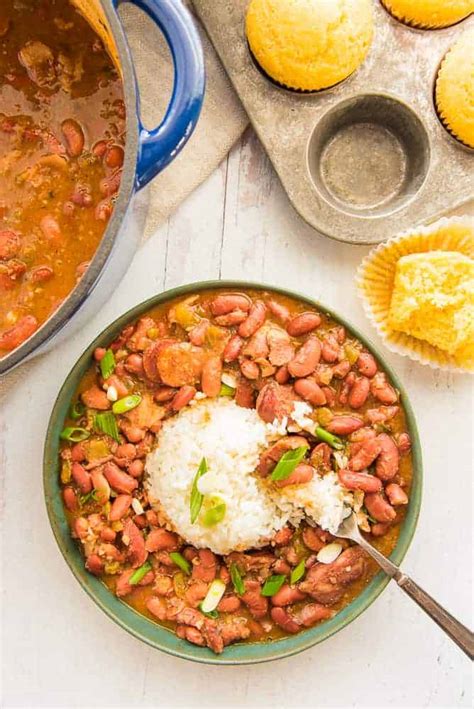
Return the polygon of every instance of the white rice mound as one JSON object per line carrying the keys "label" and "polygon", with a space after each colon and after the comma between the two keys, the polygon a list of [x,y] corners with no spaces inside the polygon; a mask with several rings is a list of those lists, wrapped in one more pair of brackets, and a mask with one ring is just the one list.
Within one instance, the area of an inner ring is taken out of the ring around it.
{"label": "white rice mound", "polygon": [[[315,476],[309,484],[278,489],[268,480],[262,480],[255,472],[261,453],[286,432],[281,425],[265,424],[254,409],[239,407],[231,398],[197,400],[164,423],[157,437],[156,446],[146,459],[146,482],[151,503],[163,512],[176,532],[189,543],[198,548],[208,548],[218,554],[222,554],[265,546],[278,530],[290,522],[296,526],[306,514],[324,528],[335,531],[344,517],[345,511],[344,505],[351,496],[339,485],[336,474],[330,473],[323,477]],[[208,472],[200,478],[198,486],[205,499],[196,523],[190,524],[190,498],[193,481],[203,457],[207,460]],[[209,528],[201,522],[210,496],[220,497],[226,504],[225,516],[219,523]]]}

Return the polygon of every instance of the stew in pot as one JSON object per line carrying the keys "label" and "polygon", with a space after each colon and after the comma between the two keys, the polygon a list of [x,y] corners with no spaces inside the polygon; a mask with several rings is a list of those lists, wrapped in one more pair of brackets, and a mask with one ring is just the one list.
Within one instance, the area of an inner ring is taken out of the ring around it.
{"label": "stew in pot", "polygon": [[48,318],[68,295],[85,271],[104,233],[120,183],[124,152],[125,114],[121,82],[117,71],[101,40],[68,0],[2,0],[0,7],[0,356],[20,345]]}

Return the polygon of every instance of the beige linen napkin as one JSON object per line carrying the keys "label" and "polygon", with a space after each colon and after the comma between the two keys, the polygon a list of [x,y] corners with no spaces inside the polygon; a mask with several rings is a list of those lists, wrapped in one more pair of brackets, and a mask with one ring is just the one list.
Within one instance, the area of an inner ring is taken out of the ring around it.
{"label": "beige linen napkin", "polygon": [[[204,49],[207,77],[207,89],[200,120],[192,137],[181,153],[150,185],[150,202],[145,237],[151,235],[159,224],[167,218],[194,188],[206,179],[223,159],[240,136],[248,123],[248,119],[206,34],[195,17]],[[160,32],[147,16],[132,5],[127,4],[121,7],[120,13],[132,52],[139,84],[142,106],[141,111],[144,124],[149,128],[159,123],[166,109],[172,89],[173,75],[172,61],[166,42]]]}

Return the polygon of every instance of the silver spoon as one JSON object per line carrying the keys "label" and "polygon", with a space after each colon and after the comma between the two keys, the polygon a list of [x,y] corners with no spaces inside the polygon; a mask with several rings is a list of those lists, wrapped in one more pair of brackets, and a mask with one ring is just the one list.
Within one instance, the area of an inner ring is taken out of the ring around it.
{"label": "silver spoon", "polygon": [[378,564],[389,577],[395,580],[400,587],[421,607],[472,660],[474,656],[474,634],[449,613],[409,577],[400,570],[394,563],[384,556],[365,539],[360,533],[355,514],[351,513],[341,524],[336,534],[337,537],[349,539],[361,546]]}

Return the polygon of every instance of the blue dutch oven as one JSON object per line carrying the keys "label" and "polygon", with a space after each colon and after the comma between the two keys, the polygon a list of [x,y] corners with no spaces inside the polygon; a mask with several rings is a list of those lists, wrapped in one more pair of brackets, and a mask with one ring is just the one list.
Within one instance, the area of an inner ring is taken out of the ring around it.
{"label": "blue dutch oven", "polygon": [[120,63],[127,115],[127,134],[122,181],[113,213],[98,249],[86,272],[77,286],[54,314],[26,342],[0,360],[0,375],[9,371],[22,362],[51,347],[87,322],[107,299],[122,278],[138,246],[143,229],[145,212],[143,201],[137,193],[179,154],[194,130],[202,107],[205,85],[204,61],[199,37],[190,15],[179,0],[129,0],[144,11],[159,27],[167,41],[174,62],[174,87],[166,113],[160,125],[152,130],[145,129],[140,119],[139,98],[131,54],[117,10],[122,0],[89,0],[86,10],[81,9],[84,15],[99,21]]}

